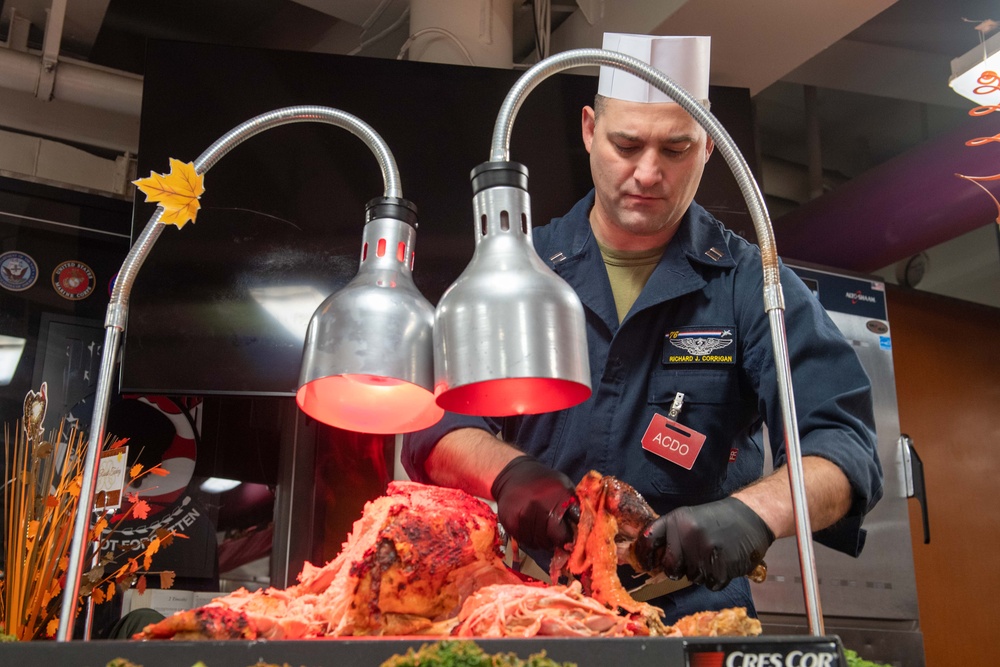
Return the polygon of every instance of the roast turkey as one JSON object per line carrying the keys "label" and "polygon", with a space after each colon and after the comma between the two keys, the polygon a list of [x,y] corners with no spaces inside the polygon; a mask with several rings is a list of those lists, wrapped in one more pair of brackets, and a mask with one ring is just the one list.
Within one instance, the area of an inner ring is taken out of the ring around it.
{"label": "roast turkey", "polygon": [[197,609],[180,612],[158,623],[147,626],[136,638],[218,639],[231,638],[307,638],[324,636],[446,634],[456,618],[464,600],[480,587],[523,582],[503,564],[495,514],[485,503],[461,491],[409,482],[391,482],[385,495],[367,503],[338,556],[321,568],[306,563],[297,584],[287,589],[240,590]]}

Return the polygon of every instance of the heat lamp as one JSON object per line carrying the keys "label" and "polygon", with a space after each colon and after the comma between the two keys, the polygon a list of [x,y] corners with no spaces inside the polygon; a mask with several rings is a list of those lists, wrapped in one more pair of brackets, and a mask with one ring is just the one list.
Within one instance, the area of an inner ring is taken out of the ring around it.
{"label": "heat lamp", "polygon": [[588,399],[591,389],[583,305],[573,289],[542,262],[532,246],[529,196],[527,190],[527,169],[518,163],[499,161],[482,164],[472,172],[476,247],[469,265],[442,296],[436,309],[434,335],[437,405],[450,411],[471,415],[500,416],[540,413],[565,409]]}
{"label": "heat lamp", "polygon": [[411,276],[416,226],[416,210],[411,203],[399,198],[383,197],[368,204],[358,273],[345,287],[331,295],[314,312],[307,332],[296,402],[302,411],[321,422],[354,431],[379,434],[405,433],[431,426],[443,417],[443,409],[435,404],[433,392],[432,332],[435,310],[419,292]]}

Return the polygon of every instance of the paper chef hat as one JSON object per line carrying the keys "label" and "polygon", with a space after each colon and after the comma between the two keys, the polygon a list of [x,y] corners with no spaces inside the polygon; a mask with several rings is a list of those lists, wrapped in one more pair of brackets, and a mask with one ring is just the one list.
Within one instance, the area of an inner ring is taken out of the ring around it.
{"label": "paper chef hat", "polygon": [[[708,100],[711,37],[705,36],[657,36],[611,33],[604,33],[603,49],[623,53],[634,57],[659,70],[694,97],[705,104]],[[621,69],[601,66],[598,93],[604,96],[627,101],[644,102],[674,102],[672,98],[648,83]]]}

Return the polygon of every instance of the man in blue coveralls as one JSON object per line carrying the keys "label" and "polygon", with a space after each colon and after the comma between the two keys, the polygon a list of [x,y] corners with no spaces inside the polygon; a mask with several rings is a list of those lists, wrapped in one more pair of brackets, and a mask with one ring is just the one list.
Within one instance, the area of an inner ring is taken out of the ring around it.
{"label": "man in blue coveralls", "polygon": [[[774,539],[795,534],[769,323],[762,304],[763,281],[759,249],[726,229],[693,199],[714,144],[700,124],[663,93],[619,69],[602,68],[595,105],[582,110],[582,137],[590,158],[594,189],[561,218],[532,231],[538,255],[576,290],[584,305],[593,393],[585,403],[559,412],[494,420],[449,414],[436,426],[404,438],[403,463],[413,480],[458,488],[497,502],[500,523],[543,567],[553,548],[572,540],[572,523],[562,514],[578,481],[591,469],[634,485],[660,516],[638,539],[635,550],[648,569],[659,568],[676,581],[651,601],[666,610],[666,624],[692,612],[742,606],[755,615],[747,575],[760,562]],[[787,333],[811,524],[819,542],[856,556],[865,542],[861,520],[882,495],[882,472],[877,456],[870,383],[855,354],[803,283],[783,266],[781,276],[786,303]],[[707,106],[709,38],[607,34],[603,46],[650,62]],[[763,478],[762,423],[768,423],[775,472]]]}

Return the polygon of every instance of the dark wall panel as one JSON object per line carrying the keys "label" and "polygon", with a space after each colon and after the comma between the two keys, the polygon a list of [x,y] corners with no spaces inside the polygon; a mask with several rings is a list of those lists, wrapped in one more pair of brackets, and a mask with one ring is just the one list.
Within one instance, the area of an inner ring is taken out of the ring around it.
{"label": "dark wall panel", "polygon": [[[319,298],[344,285],[357,271],[365,202],[382,194],[383,184],[375,158],[360,140],[341,128],[315,123],[300,123],[268,130],[234,149],[207,173],[197,223],[165,230],[135,281],[123,360],[123,388],[145,393],[291,395],[296,385],[306,322]],[[138,174],[168,171],[168,157],[192,162],[222,134],[260,113],[296,104],[332,106],[360,117],[382,136],[398,161],[403,194],[420,209],[414,280],[433,304],[466,266],[473,250],[471,169],[489,158],[493,126],[504,97],[521,74],[513,71],[402,61],[153,41],[147,52]],[[533,222],[537,226],[564,212],[590,188],[588,158],[580,138],[580,108],[592,101],[597,81],[591,76],[560,74],[543,81],[528,97],[515,122],[510,156],[529,167]],[[722,159],[712,159],[699,200],[737,229],[747,225],[738,189]],[[744,89],[713,89],[713,110],[748,156],[754,156],[749,96]],[[139,197],[132,235],[143,227],[155,208]]]}

